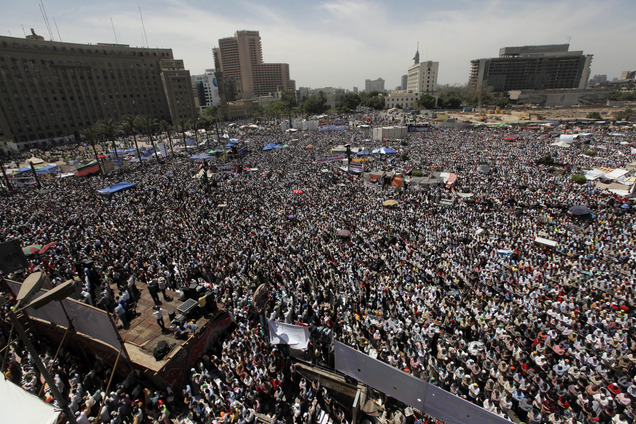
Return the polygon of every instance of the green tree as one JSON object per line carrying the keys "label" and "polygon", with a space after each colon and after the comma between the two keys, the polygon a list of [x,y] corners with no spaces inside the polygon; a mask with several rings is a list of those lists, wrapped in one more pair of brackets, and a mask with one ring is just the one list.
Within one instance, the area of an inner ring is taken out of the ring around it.
{"label": "green tree", "polygon": [[97,131],[101,135],[107,140],[112,140],[113,147],[115,156],[118,156],[117,150],[116,137],[120,132],[121,128],[117,121],[111,118],[107,118],[100,121],[96,124]]}
{"label": "green tree", "polygon": [[188,121],[182,118],[178,118],[175,124],[180,131],[181,130],[183,143],[186,154],[187,154],[187,149],[186,132],[189,124]]}
{"label": "green tree", "polygon": [[361,98],[357,93],[349,92],[344,95],[341,105],[341,109],[345,112],[356,110],[356,109],[361,103]]}
{"label": "green tree", "polygon": [[153,137],[157,128],[158,128],[159,124],[158,119],[154,118],[149,115],[141,115],[139,118],[139,124],[142,131],[146,134],[149,139],[155,154],[155,157],[158,161],[159,159]]}
{"label": "green tree", "polygon": [[461,95],[454,93],[443,93],[439,95],[438,104],[441,109],[457,109],[461,106],[462,100]]}
{"label": "green tree", "polygon": [[312,95],[303,102],[302,107],[303,111],[308,114],[320,114],[324,112],[328,109],[326,98],[324,96],[320,96]]}
{"label": "green tree", "polygon": [[287,113],[287,105],[285,102],[281,101],[271,103],[267,108],[267,114],[275,118],[280,118],[286,115]]}
{"label": "green tree", "polygon": [[591,112],[586,115],[586,118],[591,119],[597,120],[601,120],[602,118],[599,112],[597,111],[593,112]]}
{"label": "green tree", "polygon": [[137,152],[140,165],[142,165],[142,160],[141,155],[136,136],[139,128],[139,115],[133,114],[124,115],[121,119],[123,128],[127,131],[127,133],[133,136],[135,147]]}
{"label": "green tree", "polygon": [[417,104],[419,108],[430,109],[434,109],[435,107],[436,101],[435,97],[429,94],[424,93],[422,94],[421,94],[417,101]]}
{"label": "green tree", "polygon": [[159,123],[159,127],[162,132],[165,132],[168,138],[168,142],[171,152],[172,156],[174,157],[173,145],[172,143],[171,132],[172,128],[170,124],[166,121],[162,119]]}
{"label": "green tree", "polygon": [[383,109],[385,105],[385,100],[384,93],[376,90],[366,93],[362,93],[361,98],[361,105],[367,107],[378,110]]}
{"label": "green tree", "polygon": [[585,184],[587,180],[585,176],[581,174],[573,174],[571,178],[574,183],[581,184]]}

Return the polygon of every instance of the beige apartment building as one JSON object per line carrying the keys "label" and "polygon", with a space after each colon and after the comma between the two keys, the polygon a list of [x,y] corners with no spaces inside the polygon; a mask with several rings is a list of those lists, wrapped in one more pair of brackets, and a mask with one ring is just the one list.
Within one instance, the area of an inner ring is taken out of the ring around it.
{"label": "beige apartment building", "polygon": [[[263,60],[261,39],[258,31],[237,31],[233,37],[218,39],[219,45],[213,49],[216,72],[223,73],[223,82],[232,88],[235,99],[249,99],[270,94],[279,91],[295,90],[295,81],[290,79],[289,65],[285,63],[264,63]],[[227,101],[234,100],[227,97]]]}
{"label": "beige apartment building", "polygon": [[138,48],[116,44],[81,44],[47,41],[34,37],[27,39],[0,36],[0,140],[15,142],[19,145],[31,141],[42,141],[71,137],[79,131],[102,119],[111,118],[116,119],[126,114],[149,115],[160,120],[173,121],[180,119],[190,119],[196,115],[189,74],[181,60],[174,59],[171,49]]}

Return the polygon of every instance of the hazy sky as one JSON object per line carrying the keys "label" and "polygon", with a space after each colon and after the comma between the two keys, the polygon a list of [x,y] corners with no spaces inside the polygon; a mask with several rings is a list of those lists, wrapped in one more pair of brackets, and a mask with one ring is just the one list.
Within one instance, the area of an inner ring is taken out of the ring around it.
{"label": "hazy sky", "polygon": [[[636,69],[636,0],[532,0],[526,1],[480,0],[272,0],[268,1],[218,0],[42,0],[50,23],[52,38],[57,41],[84,43],[118,43],[145,47],[139,8],[142,12],[148,46],[172,48],[175,58],[183,59],[186,67],[194,75],[214,66],[211,50],[221,38],[232,36],[238,30],[259,30],[261,35],[264,61],[289,63],[291,75],[298,87],[321,87],[364,88],[365,79],[383,78],[387,89],[394,89],[411,64],[418,40],[421,61],[431,60],[440,62],[438,84],[466,84],[472,59],[497,56],[500,47],[510,46],[570,43],[570,50],[581,50],[586,54],[593,54],[591,74],[606,74],[610,80],[624,71]],[[39,0],[5,0],[0,17],[0,34],[21,37],[32,28],[47,39],[52,39],[43,18]]]}

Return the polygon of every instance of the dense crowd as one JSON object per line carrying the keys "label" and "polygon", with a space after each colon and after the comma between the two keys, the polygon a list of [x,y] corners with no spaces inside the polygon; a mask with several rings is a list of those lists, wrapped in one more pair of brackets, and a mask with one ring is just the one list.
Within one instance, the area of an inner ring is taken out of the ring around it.
{"label": "dense crowd", "polygon": [[[189,386],[154,392],[129,375],[110,395],[99,391],[109,365],[90,370],[70,353],[58,363],[57,378],[80,416],[96,417],[94,405],[107,397],[105,417],[118,422],[147,422],[148,417],[165,422],[255,422],[259,414],[283,422],[317,422],[326,413],[335,422],[346,422],[344,410],[318,383],[303,380],[295,371],[292,359],[268,343],[252,304],[254,290],[264,282],[270,289],[266,318],[311,327],[314,336],[307,357],[325,366],[333,366],[331,340],[337,340],[439,386],[494,413],[526,422],[572,423],[577,422],[632,423],[636,392],[634,315],[635,225],[632,201],[597,189],[593,183],[574,184],[570,175],[592,167],[624,167],[632,160],[630,146],[619,142],[636,135],[632,129],[619,138],[601,129],[591,129],[591,139],[564,148],[553,146],[555,134],[535,129],[442,128],[410,135],[408,140],[394,145],[397,155],[376,157],[368,163],[369,168],[402,171],[411,166],[426,173],[444,171],[459,174],[455,186],[409,184],[407,190],[367,180],[339,169],[340,164],[314,162],[337,145],[370,138],[370,129],[358,128],[350,131],[286,134],[275,130],[248,135],[249,155],[231,162],[246,172],[194,178],[201,170],[184,156],[138,165],[100,177],[51,179],[44,182],[45,191],[19,190],[5,197],[0,229],[1,240],[18,239],[22,245],[58,243],[45,254],[30,257],[31,270],[41,269],[60,281],[78,276],[85,281],[84,301],[110,309],[117,294],[135,297],[133,286],[144,290],[160,281],[172,291],[197,282],[208,287],[236,318],[238,328],[206,355],[191,373]],[[123,180],[139,184],[133,189],[105,197],[95,191]],[[36,387],[38,378],[26,361],[22,361],[21,381],[25,388]],[[580,217],[567,213],[575,205],[587,205],[593,214]],[[559,243],[554,249],[533,243],[537,235]],[[416,417],[398,412],[389,419],[413,423]],[[261,151],[269,142],[288,143],[289,148]],[[582,154],[591,144],[601,146],[595,159]],[[549,154],[556,163],[549,168],[536,162]],[[398,200],[394,208],[381,205],[387,199]],[[490,173],[477,170],[482,164],[490,165]],[[83,270],[88,257],[93,270]],[[504,136],[519,137],[514,141],[503,141]],[[24,354],[17,346],[11,356]],[[349,230],[345,238],[337,230]]]}

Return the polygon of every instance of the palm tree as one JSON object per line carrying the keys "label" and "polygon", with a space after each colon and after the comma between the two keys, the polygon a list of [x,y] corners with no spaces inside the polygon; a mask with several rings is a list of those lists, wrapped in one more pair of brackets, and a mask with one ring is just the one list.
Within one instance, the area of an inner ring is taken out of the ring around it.
{"label": "palm tree", "polygon": [[154,151],[156,160],[159,161],[158,155],[156,149],[154,141],[153,136],[155,129],[158,125],[158,119],[154,118],[149,115],[141,115],[138,121],[140,126],[149,138]]}
{"label": "palm tree", "polygon": [[165,131],[168,137],[169,144],[172,156],[174,157],[173,144],[172,146],[171,132],[170,134],[171,127],[170,125],[167,121],[163,120],[159,122],[159,127],[162,132],[164,132]]}
{"label": "palm tree", "polygon": [[135,114],[129,114],[121,117],[123,127],[130,133],[132,133],[140,164],[142,164],[142,160],[140,150],[138,145],[136,136],[139,125],[139,116]]}
{"label": "palm tree", "polygon": [[85,128],[80,131],[80,135],[83,140],[91,145],[94,152],[95,158],[98,164],[101,173],[103,173],[102,167],[99,161],[99,158],[96,150],[95,143],[98,136],[98,129],[94,125],[89,127]]}
{"label": "palm tree", "polygon": [[96,124],[97,132],[102,135],[108,139],[112,140],[114,151],[116,157],[118,156],[117,152],[116,137],[120,130],[120,126],[115,120],[111,118],[107,118],[100,121]]}
{"label": "palm tree", "polygon": [[182,137],[185,150],[185,151],[187,155],[187,149],[186,134],[186,127],[188,126],[188,122],[184,119],[183,118],[179,118],[176,122],[177,127],[179,128],[182,133]]}

